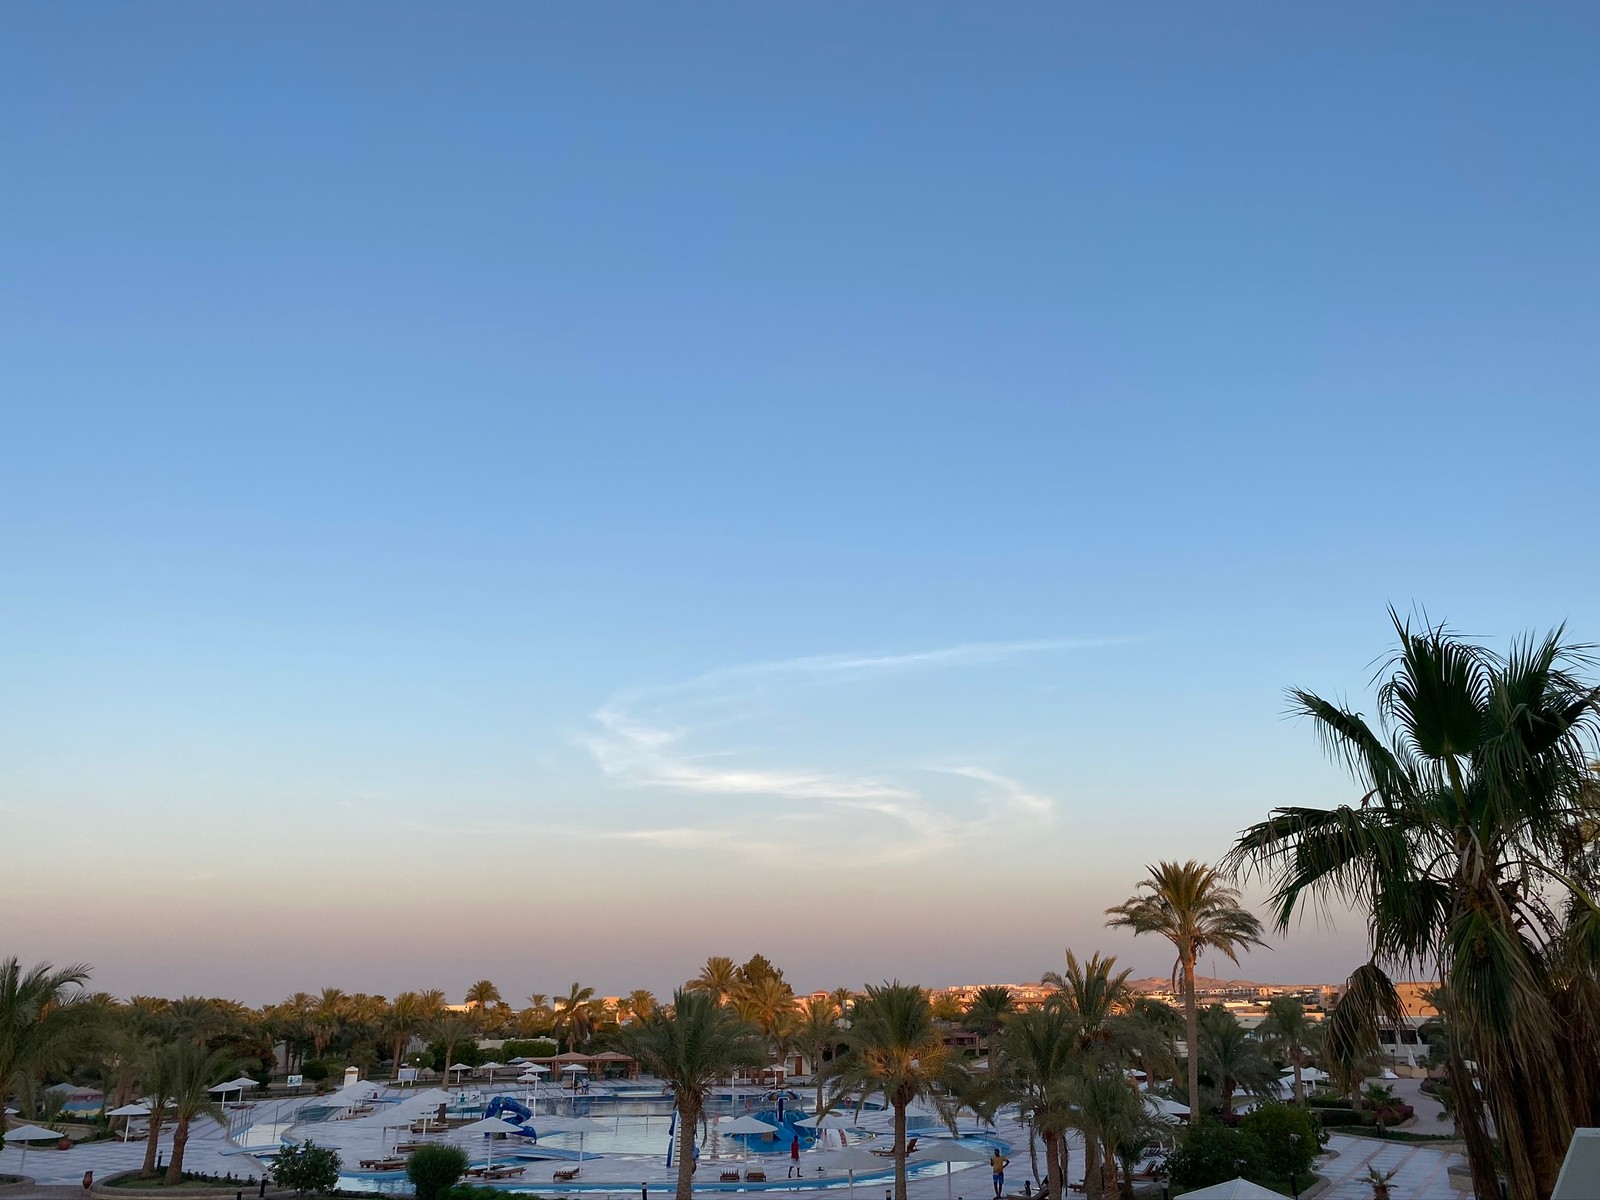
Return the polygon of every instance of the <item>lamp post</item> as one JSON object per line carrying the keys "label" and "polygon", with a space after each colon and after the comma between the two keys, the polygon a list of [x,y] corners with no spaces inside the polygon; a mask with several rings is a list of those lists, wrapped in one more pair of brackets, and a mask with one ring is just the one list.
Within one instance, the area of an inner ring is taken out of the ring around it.
{"label": "lamp post", "polygon": [[1299,1133],[1291,1133],[1290,1138],[1294,1158],[1290,1166],[1290,1181],[1293,1200],[1299,1200],[1298,1175],[1298,1155],[1302,1137]]}

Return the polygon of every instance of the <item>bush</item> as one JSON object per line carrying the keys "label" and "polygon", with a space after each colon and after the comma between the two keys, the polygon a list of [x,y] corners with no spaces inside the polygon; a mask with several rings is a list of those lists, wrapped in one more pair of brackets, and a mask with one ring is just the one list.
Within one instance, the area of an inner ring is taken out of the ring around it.
{"label": "bush", "polygon": [[287,1146],[280,1150],[271,1167],[272,1178],[280,1186],[294,1189],[299,1196],[309,1192],[329,1192],[337,1185],[342,1163],[337,1153],[331,1149],[317,1146],[309,1140],[301,1144]]}
{"label": "bush", "polygon": [[[498,1189],[489,1186],[465,1184],[457,1184],[449,1189],[440,1200],[505,1200],[505,1194]],[[527,1200],[538,1200],[537,1196],[527,1198]]]}
{"label": "bush", "polygon": [[313,1083],[323,1082],[329,1078],[331,1070],[327,1063],[319,1059],[314,1059],[302,1063],[301,1073],[306,1080]]}
{"label": "bush", "polygon": [[[475,1043],[468,1042],[455,1045],[451,1052],[454,1063],[473,1067],[490,1060],[489,1054],[481,1049]],[[427,1050],[427,1063],[434,1071],[443,1073],[448,1065],[445,1060],[446,1046],[443,1041],[437,1041],[430,1044]]]}
{"label": "bush", "polygon": [[1246,1134],[1255,1137],[1262,1148],[1262,1168],[1275,1177],[1309,1179],[1317,1154],[1325,1147],[1328,1136],[1314,1114],[1301,1107],[1274,1102],[1263,1104],[1245,1116],[1240,1127]]}
{"label": "bush", "polygon": [[439,1144],[425,1146],[414,1152],[407,1163],[406,1172],[415,1189],[417,1200],[440,1200],[455,1187],[463,1177],[469,1165],[468,1155],[457,1146]]}
{"label": "bush", "polygon": [[1174,1185],[1186,1189],[1202,1188],[1231,1180],[1242,1174],[1254,1182],[1262,1173],[1264,1153],[1259,1139],[1244,1130],[1206,1119],[1187,1131],[1179,1148],[1169,1157],[1167,1165]]}
{"label": "bush", "polygon": [[532,1038],[530,1039],[512,1039],[505,1041],[500,1051],[506,1061],[515,1057],[534,1058],[547,1058],[555,1056],[558,1052],[558,1043],[550,1038]]}
{"label": "bush", "polygon": [[1350,1126],[1356,1126],[1362,1124],[1362,1115],[1348,1108],[1342,1109],[1326,1109],[1321,1111],[1319,1115],[1321,1124],[1326,1128]]}

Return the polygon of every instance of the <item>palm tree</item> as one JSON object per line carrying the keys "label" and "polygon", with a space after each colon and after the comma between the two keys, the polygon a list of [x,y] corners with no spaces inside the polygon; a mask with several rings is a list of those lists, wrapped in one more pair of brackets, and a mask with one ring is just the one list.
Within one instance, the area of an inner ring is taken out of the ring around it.
{"label": "palm tree", "polygon": [[1268,1014],[1257,1030],[1265,1045],[1281,1054],[1294,1073],[1294,1100],[1298,1105],[1305,1102],[1303,1071],[1310,1061],[1309,1055],[1320,1038],[1320,1026],[1310,1020],[1300,999],[1289,994],[1272,997],[1267,1006]]}
{"label": "palm tree", "polygon": [[670,1011],[659,1010],[618,1032],[617,1041],[621,1048],[671,1089],[676,1102],[678,1121],[677,1200],[692,1200],[695,1138],[710,1088],[721,1078],[739,1069],[759,1065],[765,1058],[757,1031],[720,1005],[710,991],[684,989],[675,993]]}
{"label": "palm tree", "polygon": [[964,1019],[965,1027],[978,1034],[982,1040],[982,1051],[987,1054],[992,1037],[1000,1031],[1006,1021],[1015,1011],[1014,998],[1010,989],[1001,985],[988,985],[978,989],[965,1010]]}
{"label": "palm tree", "polygon": [[194,1117],[203,1114],[211,1115],[225,1126],[226,1118],[211,1099],[210,1088],[240,1069],[240,1063],[228,1048],[209,1050],[204,1046],[188,1040],[178,1040],[166,1048],[172,1105],[176,1122],[169,1162],[164,1180],[165,1186],[174,1187],[182,1182],[183,1161],[191,1123]]}
{"label": "palm tree", "polygon": [[348,1005],[346,995],[341,989],[334,987],[325,987],[316,1000],[309,1015],[309,1024],[316,1057],[321,1058],[329,1045],[342,1030],[346,1022]]}
{"label": "palm tree", "polygon": [[139,1173],[141,1178],[152,1179],[157,1173],[158,1144],[167,1109],[173,1098],[172,1056],[169,1052],[170,1043],[164,1040],[148,1039],[141,1058],[140,1076],[150,1109],[147,1139],[142,1167]]}
{"label": "palm tree", "polygon": [[1271,1090],[1278,1077],[1261,1043],[1251,1036],[1235,1015],[1220,1005],[1211,1005],[1200,1014],[1198,1054],[1202,1068],[1219,1092],[1219,1109],[1224,1114],[1232,1112],[1233,1095],[1240,1089],[1259,1094]]}
{"label": "palm tree", "polygon": [[698,976],[685,985],[686,989],[707,992],[719,1003],[726,1003],[732,995],[739,980],[738,968],[731,958],[724,956],[710,956]]}
{"label": "palm tree", "polygon": [[857,993],[850,988],[841,986],[832,990],[830,997],[838,1009],[841,1021],[848,1021],[858,997]]}
{"label": "palm tree", "polygon": [[842,1040],[837,1005],[831,996],[826,998],[809,997],[802,1001],[792,1039],[793,1044],[809,1062],[816,1089],[815,1113],[820,1116],[825,1112],[824,1093],[824,1060],[836,1050]]}
{"label": "palm tree", "polygon": [[1215,869],[1193,860],[1182,864],[1164,862],[1148,867],[1149,877],[1139,883],[1140,893],[1107,911],[1109,927],[1125,927],[1137,934],[1154,933],[1166,938],[1178,952],[1172,973],[1175,984],[1180,978],[1184,1004],[1189,1103],[1192,1112],[1199,1112],[1198,1013],[1195,991],[1195,969],[1199,956],[1207,950],[1219,950],[1237,964],[1239,953],[1262,943],[1260,920],[1239,905],[1239,895]]}
{"label": "palm tree", "polygon": [[636,1021],[648,1019],[654,1012],[658,1006],[657,1000],[653,992],[647,989],[634,989],[623,1001],[627,1013]]}
{"label": "palm tree", "polygon": [[431,1017],[419,993],[407,991],[397,995],[385,1018],[384,1027],[391,1044],[393,1068],[397,1079],[407,1045],[413,1037],[421,1033],[427,1028]]}
{"label": "palm tree", "polygon": [[1071,1148],[1066,1136],[1074,1117],[1075,1082],[1081,1063],[1084,1044],[1080,1025],[1071,1009],[1057,1004],[1043,1008],[1020,1012],[1007,1022],[991,1055],[991,1072],[998,1080],[998,1101],[1018,1103],[1031,1129],[1044,1144],[1048,1195],[1054,1200],[1064,1196]]}
{"label": "palm tree", "polygon": [[574,1051],[579,1041],[586,1041],[593,1030],[595,1019],[595,988],[574,982],[567,995],[556,999],[552,1026],[558,1037],[565,1033],[568,1051]]}
{"label": "palm tree", "polygon": [[432,1023],[430,1033],[433,1041],[444,1043],[444,1075],[447,1084],[450,1077],[449,1069],[453,1065],[456,1046],[464,1044],[477,1045],[478,1027],[466,1014],[447,1011]]}
{"label": "palm tree", "polygon": [[894,1113],[895,1200],[906,1200],[906,1109],[916,1099],[930,1100],[953,1131],[955,1106],[953,1094],[960,1094],[966,1082],[964,1070],[945,1045],[933,1019],[929,998],[925,988],[896,982],[867,987],[866,996],[854,1005],[850,1027],[843,1036],[847,1051],[828,1071],[835,1083],[834,1098],[858,1090],[881,1094]]}
{"label": "palm tree", "polygon": [[[65,1064],[66,1057],[83,1046],[89,1035],[89,1008],[78,1003],[78,996],[89,975],[89,968],[81,963],[58,969],[41,962],[25,972],[16,956],[0,961],[0,1097],[14,1090],[32,1105],[34,1083],[42,1071]],[[4,1129],[0,1128],[0,1146]]]}
{"label": "palm tree", "polygon": [[483,979],[476,982],[467,990],[464,1001],[467,1005],[480,1009],[488,1009],[491,1005],[502,1002],[502,996],[496,985],[488,979]]}
{"label": "palm tree", "polygon": [[[1377,723],[1304,689],[1290,691],[1292,711],[1312,720],[1327,750],[1353,776],[1359,801],[1332,809],[1284,808],[1240,835],[1231,859],[1270,878],[1277,926],[1286,927],[1307,904],[1354,903],[1367,911],[1370,955],[1327,1022],[1326,1060],[1351,1062],[1376,1045],[1376,1025],[1401,1013],[1386,967],[1430,964],[1450,994],[1458,1045],[1476,1062],[1515,1200],[1550,1194],[1574,1125],[1600,1121],[1600,987],[1594,972],[1600,949],[1593,833],[1600,806],[1589,759],[1600,725],[1600,692],[1573,672],[1589,662],[1585,652],[1564,643],[1562,631],[1518,640],[1504,657],[1426,622],[1419,629],[1390,611],[1399,647],[1377,674]],[[1493,1147],[1474,1103],[1458,1111],[1478,1195],[1495,1194]],[[1470,1100],[1476,1086],[1460,1052],[1446,1062],[1453,1092]]]}

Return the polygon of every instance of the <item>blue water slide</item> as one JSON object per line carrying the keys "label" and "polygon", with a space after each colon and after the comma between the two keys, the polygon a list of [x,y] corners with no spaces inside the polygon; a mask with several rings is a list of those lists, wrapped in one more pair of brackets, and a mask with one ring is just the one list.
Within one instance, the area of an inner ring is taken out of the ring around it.
{"label": "blue water slide", "polygon": [[[787,1107],[780,1121],[776,1109],[763,1110],[753,1114],[757,1119],[777,1126],[771,1146],[786,1153],[791,1143],[798,1140],[802,1149],[808,1148],[816,1141],[816,1131],[807,1127],[798,1126],[796,1122],[807,1115],[803,1110]],[[764,1139],[752,1137],[747,1140],[752,1149],[764,1149]]]}
{"label": "blue water slide", "polygon": [[506,1114],[510,1114],[518,1123],[528,1121],[533,1115],[531,1109],[507,1095],[497,1095],[491,1099],[485,1111],[486,1118],[499,1116],[507,1120]]}

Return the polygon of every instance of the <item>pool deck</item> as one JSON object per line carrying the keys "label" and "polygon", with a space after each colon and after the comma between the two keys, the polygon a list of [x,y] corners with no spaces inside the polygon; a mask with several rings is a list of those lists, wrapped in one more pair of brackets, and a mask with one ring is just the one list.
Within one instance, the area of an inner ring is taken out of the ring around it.
{"label": "pool deck", "polygon": [[[1397,1143],[1334,1135],[1328,1147],[1336,1153],[1320,1162],[1318,1170],[1331,1184],[1318,1200],[1370,1200],[1367,1167],[1397,1171],[1392,1186],[1394,1200],[1470,1200],[1469,1192],[1452,1187],[1446,1170],[1461,1157],[1451,1148],[1423,1144]],[[493,1185],[505,1191],[637,1200],[644,1185],[659,1200],[673,1189],[677,1173],[666,1166],[663,1154],[590,1154],[582,1162],[582,1177],[570,1183],[555,1183],[550,1175],[570,1163],[557,1160],[527,1162],[525,1176]],[[816,1151],[802,1153],[805,1182],[784,1179],[790,1161],[783,1155],[701,1157],[695,1191],[707,1194],[830,1190],[841,1197],[849,1191],[846,1176],[818,1177]],[[43,1186],[78,1185],[85,1171],[93,1170],[97,1179],[137,1168],[143,1161],[144,1143],[107,1142],[80,1145],[69,1151],[29,1148],[24,1168],[21,1147],[9,1144],[0,1154],[0,1174],[27,1174]],[[193,1124],[185,1166],[197,1172],[232,1174],[243,1183],[265,1173],[261,1162],[241,1151],[217,1123],[203,1117]],[[912,1176],[909,1185],[910,1200],[985,1200],[993,1195],[984,1164],[955,1164],[948,1177],[940,1164]],[[338,1149],[346,1163],[381,1156],[394,1143],[393,1133],[349,1123],[331,1121],[297,1130]],[[1027,1134],[1012,1117],[1003,1118],[993,1129],[977,1127],[970,1117],[960,1122],[960,1134],[991,1133],[1013,1146],[1007,1191],[1014,1191],[1028,1175]],[[763,1164],[769,1177],[766,1184],[720,1183],[717,1175],[741,1162]],[[857,1173],[854,1191],[859,1200],[877,1200],[878,1189],[887,1189],[893,1166],[887,1162],[882,1172]],[[346,1170],[346,1176],[374,1186],[381,1192],[409,1193],[403,1172],[378,1174]],[[859,1122],[865,1131],[887,1137],[891,1119],[887,1113],[868,1113]],[[464,1144],[476,1165],[484,1161],[482,1141]],[[1073,1180],[1082,1172],[1081,1146],[1072,1149]],[[495,1162],[509,1161],[506,1145],[496,1142]],[[170,1129],[160,1138],[163,1154],[170,1157]]]}

